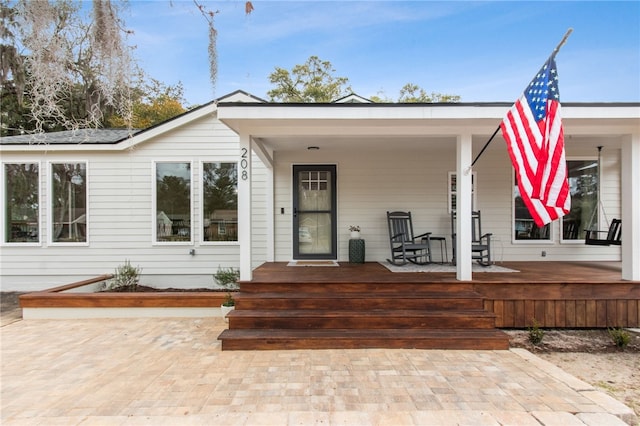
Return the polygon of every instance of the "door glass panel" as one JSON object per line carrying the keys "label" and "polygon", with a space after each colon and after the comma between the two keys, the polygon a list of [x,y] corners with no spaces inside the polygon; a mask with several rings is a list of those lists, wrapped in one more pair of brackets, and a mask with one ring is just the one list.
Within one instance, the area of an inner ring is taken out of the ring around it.
{"label": "door glass panel", "polygon": [[331,252],[331,213],[300,213],[299,238],[299,254],[325,254]]}

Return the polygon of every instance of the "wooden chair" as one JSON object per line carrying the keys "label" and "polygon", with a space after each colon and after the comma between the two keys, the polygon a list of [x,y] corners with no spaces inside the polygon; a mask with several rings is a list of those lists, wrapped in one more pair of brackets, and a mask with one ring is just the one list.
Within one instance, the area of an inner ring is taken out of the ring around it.
{"label": "wooden chair", "polygon": [[430,237],[431,233],[425,233],[418,235],[414,235],[413,230],[411,212],[394,211],[396,212],[387,212],[387,216],[391,254],[391,258],[386,260],[395,265],[404,265],[409,262],[421,265],[431,263],[431,252]]}
{"label": "wooden chair", "polygon": [[[597,245],[602,246],[617,245],[621,245],[621,219],[613,219],[608,230],[609,231],[586,230],[585,241],[585,245]],[[606,238],[604,239],[598,238],[598,234],[603,234],[606,233]]]}
{"label": "wooden chair", "polygon": [[[491,239],[492,233],[482,234],[481,223],[481,211],[472,211],[472,239],[471,243],[472,259],[477,261],[481,266],[490,266],[492,261],[491,258]],[[456,213],[454,210],[451,214],[452,244],[453,250],[453,262],[456,263]]]}

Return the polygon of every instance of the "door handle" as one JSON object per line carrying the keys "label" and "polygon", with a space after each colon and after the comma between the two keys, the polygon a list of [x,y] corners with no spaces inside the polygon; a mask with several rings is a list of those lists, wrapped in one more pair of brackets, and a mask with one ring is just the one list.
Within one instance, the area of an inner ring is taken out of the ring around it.
{"label": "door handle", "polygon": [[297,208],[294,208],[293,211],[293,216],[294,218],[297,217]]}

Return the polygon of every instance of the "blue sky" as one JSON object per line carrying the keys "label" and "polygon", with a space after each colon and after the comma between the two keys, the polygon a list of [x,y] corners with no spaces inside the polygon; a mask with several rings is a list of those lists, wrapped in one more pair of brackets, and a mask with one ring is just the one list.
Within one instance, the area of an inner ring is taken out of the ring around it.
{"label": "blue sky", "polygon": [[123,16],[126,26],[135,32],[128,42],[137,46],[135,54],[144,70],[154,78],[168,84],[183,83],[188,105],[201,104],[239,89],[264,98],[272,86],[267,77],[278,67],[290,69],[314,55],[333,64],[336,76],[347,77],[354,92],[364,96],[381,95],[395,100],[406,83],[417,84],[427,91],[460,95],[462,102],[515,101],[569,28],[574,30],[557,57],[562,102],[640,102],[640,1],[499,1],[491,2],[469,1],[269,1],[253,0],[255,11],[247,17],[244,13],[244,0],[201,1],[209,8],[220,12],[215,18],[218,31],[218,79],[215,91],[208,80],[207,24],[191,0],[131,0]]}

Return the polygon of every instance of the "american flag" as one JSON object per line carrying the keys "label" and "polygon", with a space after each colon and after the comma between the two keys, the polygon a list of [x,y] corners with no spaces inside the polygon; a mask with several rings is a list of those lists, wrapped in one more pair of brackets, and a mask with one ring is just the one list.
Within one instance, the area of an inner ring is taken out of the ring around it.
{"label": "american flag", "polygon": [[507,114],[500,125],[517,178],[520,193],[536,225],[540,227],[568,213],[570,209],[570,196],[566,164],[557,71],[554,54],[546,62]]}

